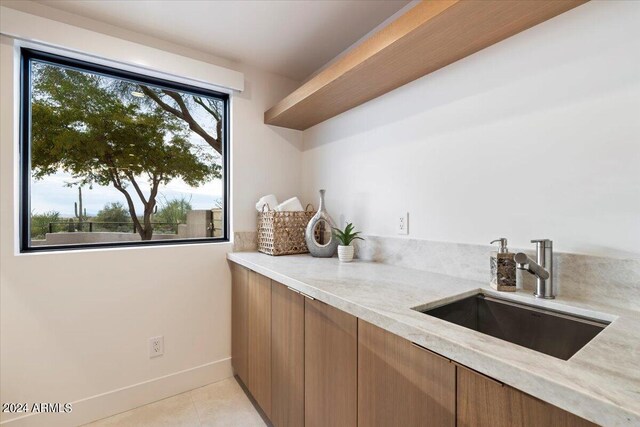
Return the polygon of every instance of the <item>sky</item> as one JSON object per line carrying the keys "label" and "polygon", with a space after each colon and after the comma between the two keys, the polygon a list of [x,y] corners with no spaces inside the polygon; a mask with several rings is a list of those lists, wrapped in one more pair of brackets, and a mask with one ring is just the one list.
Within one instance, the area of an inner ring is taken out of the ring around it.
{"label": "sky", "polygon": [[[31,179],[31,212],[36,215],[51,211],[59,212],[62,217],[74,217],[74,202],[78,202],[78,191],[77,186],[71,187],[67,184],[74,182],[73,176],[59,169],[56,173],[39,180]],[[203,184],[196,188],[190,186],[180,179],[176,179],[165,185],[160,185],[157,201],[161,208],[164,201],[183,197],[190,201],[193,209],[213,209],[221,199],[223,194],[223,184],[219,178]],[[88,216],[94,216],[107,204],[113,202],[120,202],[127,207],[125,196],[112,186],[101,186],[95,185],[91,188],[85,186],[82,191],[83,197],[83,206],[86,210]],[[207,133],[215,134],[215,119],[198,104],[193,104],[190,110],[191,114]],[[200,136],[191,131],[189,137],[192,143],[197,144],[205,150],[214,151]],[[149,194],[149,183],[145,176],[135,177],[147,198]],[[142,213],[142,204],[132,187],[129,192],[135,202],[137,214]],[[52,65],[41,63],[36,67],[51,67]],[[132,95],[137,96],[143,94],[132,91]],[[105,81],[113,81],[113,79],[104,77]],[[137,87],[132,85],[133,90]]]}
{"label": "sky", "polygon": [[[72,182],[71,176],[62,171],[41,180],[32,180],[31,187],[31,212],[39,214],[50,211],[57,211],[64,217],[74,217],[74,202],[78,201],[78,187],[67,187],[65,183]],[[157,200],[161,206],[165,199],[169,200],[183,196],[187,199],[191,198],[192,209],[212,209],[222,196],[222,180],[215,180],[196,188],[190,187],[181,180],[174,180],[165,186],[161,186]],[[87,211],[87,215],[94,216],[107,203],[120,201],[126,207],[126,200],[123,194],[114,188],[93,185],[93,190],[83,186],[83,206]],[[138,181],[143,188],[148,188],[144,192],[146,197],[149,193],[149,183],[142,177],[138,177]],[[138,213],[142,212],[142,204],[134,194],[130,193],[136,202],[136,209]]]}

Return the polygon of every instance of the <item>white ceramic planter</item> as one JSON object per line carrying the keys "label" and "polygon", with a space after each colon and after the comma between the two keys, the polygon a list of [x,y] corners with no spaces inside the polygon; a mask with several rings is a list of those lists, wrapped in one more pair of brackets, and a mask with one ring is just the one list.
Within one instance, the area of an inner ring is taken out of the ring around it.
{"label": "white ceramic planter", "polygon": [[350,245],[349,246],[339,245],[338,248],[338,256],[340,261],[343,262],[350,262],[353,260],[354,252],[354,247]]}

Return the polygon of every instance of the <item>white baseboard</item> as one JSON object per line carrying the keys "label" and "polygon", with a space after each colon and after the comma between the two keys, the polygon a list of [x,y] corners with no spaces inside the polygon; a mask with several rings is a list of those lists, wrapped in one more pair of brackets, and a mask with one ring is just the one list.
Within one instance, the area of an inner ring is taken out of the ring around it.
{"label": "white baseboard", "polygon": [[8,427],[62,427],[77,426],[126,411],[212,383],[232,376],[231,358],[224,359],[174,373],[72,402],[73,410],[69,413],[33,413],[3,421],[0,425]]}

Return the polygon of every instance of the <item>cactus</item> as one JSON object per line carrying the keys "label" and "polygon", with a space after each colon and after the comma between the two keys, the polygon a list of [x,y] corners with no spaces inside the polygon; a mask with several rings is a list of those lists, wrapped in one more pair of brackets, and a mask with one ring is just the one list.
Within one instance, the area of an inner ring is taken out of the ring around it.
{"label": "cactus", "polygon": [[87,218],[86,207],[83,211],[82,188],[83,187],[78,187],[78,191],[79,195],[78,198],[78,202],[74,202],[74,215],[76,219],[77,217],[78,223],[78,231],[82,231],[82,227],[83,223]]}

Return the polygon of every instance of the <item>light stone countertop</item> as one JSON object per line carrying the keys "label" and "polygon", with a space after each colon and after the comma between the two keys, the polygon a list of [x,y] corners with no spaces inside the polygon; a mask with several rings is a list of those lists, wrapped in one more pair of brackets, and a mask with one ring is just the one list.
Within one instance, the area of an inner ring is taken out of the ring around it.
{"label": "light stone countertop", "polygon": [[[385,264],[359,261],[342,264],[336,258],[322,259],[304,255],[274,257],[255,252],[228,253],[228,259],[281,283],[427,348],[468,367],[598,424],[609,426],[640,426],[640,312],[600,305],[595,301],[585,303],[559,297],[552,301],[537,300],[529,292],[499,293],[489,288],[486,283]],[[570,359],[565,361],[426,315],[411,309],[418,306],[425,308],[473,294],[479,291],[509,299],[613,322]]]}

